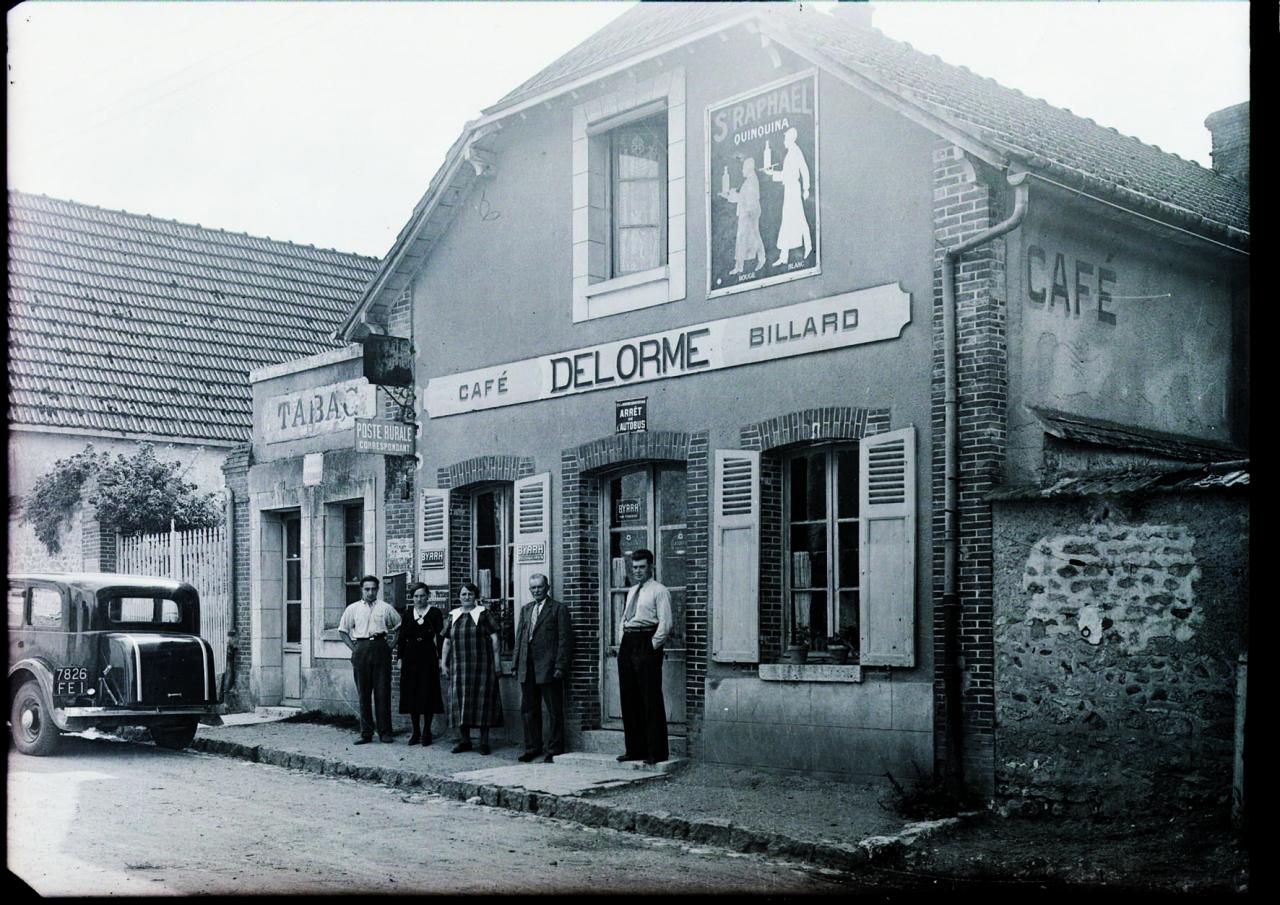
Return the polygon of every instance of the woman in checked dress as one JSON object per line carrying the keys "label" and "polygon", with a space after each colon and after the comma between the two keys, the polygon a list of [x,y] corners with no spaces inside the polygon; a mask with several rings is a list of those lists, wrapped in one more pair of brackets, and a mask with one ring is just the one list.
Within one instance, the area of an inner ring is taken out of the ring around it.
{"label": "woman in checked dress", "polygon": [[451,714],[450,724],[460,728],[460,742],[451,750],[456,753],[472,750],[470,731],[474,725],[480,728],[478,752],[485,755],[490,754],[489,727],[504,725],[498,684],[499,640],[498,629],[485,607],[478,605],[479,589],[471,581],[463,581],[459,595],[459,606],[450,612],[450,621],[442,636],[444,640],[441,655],[441,674],[450,682]]}

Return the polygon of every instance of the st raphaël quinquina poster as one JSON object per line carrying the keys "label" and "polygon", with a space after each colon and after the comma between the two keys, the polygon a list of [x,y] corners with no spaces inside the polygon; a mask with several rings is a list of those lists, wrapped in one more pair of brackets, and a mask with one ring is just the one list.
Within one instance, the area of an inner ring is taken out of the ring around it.
{"label": "st rapha\u00ebl quinquina poster", "polygon": [[732,293],[819,273],[817,73],[809,70],[709,106],[706,114],[708,201],[708,297]]}

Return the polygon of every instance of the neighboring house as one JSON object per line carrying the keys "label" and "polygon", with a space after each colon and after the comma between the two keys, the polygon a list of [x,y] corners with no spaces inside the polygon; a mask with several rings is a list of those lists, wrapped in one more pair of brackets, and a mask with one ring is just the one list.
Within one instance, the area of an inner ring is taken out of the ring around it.
{"label": "neighboring house", "polygon": [[[1045,544],[1004,544],[989,496],[1007,485],[1031,496],[1066,470],[1244,459],[1247,438],[1249,196],[1246,170],[1233,169],[1218,137],[1247,135],[1247,105],[1214,115],[1216,169],[1210,170],[923,54],[868,27],[859,9],[828,15],[793,4],[640,4],[534,76],[467,125],[339,334],[354,342],[380,331],[413,337],[421,430],[412,563],[441,599],[472,578],[504,626],[505,661],[530,572],[546,572],[573,614],[576,642],[568,695],[573,747],[621,752],[616,660],[627,552],[648,546],[677,611],[663,671],[672,751],[709,761],[863,778],[945,773],[986,794],[1020,795],[1015,733],[1003,721],[1024,689],[1011,686],[1012,625],[1033,630],[1041,608],[1103,609],[1103,587],[1084,584],[1061,602],[1019,584],[1029,556],[1106,556],[1067,551],[1079,511],[1050,526],[1038,513],[1018,530],[1046,533]],[[1179,590],[1142,602],[1156,621],[1190,626],[1158,640],[1170,663],[1184,654],[1208,659],[1217,677],[1205,708],[1164,723],[1187,757],[1219,760],[1221,748],[1198,744],[1208,723],[1217,734],[1234,711],[1232,671],[1246,602],[1226,597],[1210,609],[1186,589],[1199,577],[1239,563],[1237,520],[1203,561],[1187,534],[1189,514],[1163,504],[1091,513],[1101,523],[1173,526],[1165,567]],[[409,487],[339,460],[331,493],[327,451],[320,471],[295,461],[263,490],[294,495],[319,518],[337,517],[346,494],[379,520],[375,535],[402,559],[411,528],[391,506]],[[341,663],[324,637],[330,614],[316,593],[298,605],[302,676]],[[1115,619],[1087,615],[1108,642],[1062,636],[1070,664],[1104,670],[1089,658],[1116,656]],[[1086,718],[1070,706],[1019,713],[1057,746],[1064,721]],[[272,626],[285,603],[266,571],[254,618]],[[315,537],[299,556],[303,589],[333,577],[317,566]],[[519,738],[518,689],[503,679],[509,738]],[[1036,695],[1063,697],[1082,680],[1075,666]],[[255,516],[259,536],[279,536],[280,515],[265,505]],[[252,669],[280,697],[275,650]],[[336,522],[322,541],[326,563],[342,552]],[[1225,798],[1216,768],[1205,774],[1209,797]],[[324,381],[355,376],[337,361],[325,365]],[[806,663],[788,650],[812,635]],[[1116,718],[1142,718],[1135,702]]]}
{"label": "neighboring house", "polygon": [[115,554],[114,539],[80,517],[63,539],[63,553],[50,556],[21,518],[14,504],[55,461],[83,450],[90,442],[98,451],[132,453],[143,440],[152,442],[160,459],[188,462],[185,477],[207,492],[223,487],[221,468],[228,452],[251,438],[250,370],[337,346],[331,334],[377,267],[375,259],[12,191],[8,192],[9,566],[22,570],[111,568]]}

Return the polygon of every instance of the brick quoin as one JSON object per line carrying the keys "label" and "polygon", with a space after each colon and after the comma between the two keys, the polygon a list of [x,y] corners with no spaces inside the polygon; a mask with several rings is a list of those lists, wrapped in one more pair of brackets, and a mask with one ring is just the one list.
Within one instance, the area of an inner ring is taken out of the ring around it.
{"label": "brick quoin", "polygon": [[[957,266],[957,363],[959,410],[959,534],[960,653],[962,661],[963,767],[969,787],[988,796],[994,792],[993,732],[995,703],[990,691],[994,678],[992,517],[985,495],[1001,480],[1007,444],[1007,376],[1005,262],[1004,239],[997,239],[964,255]],[[935,748],[935,767],[941,772],[950,740],[946,736],[943,684],[944,612],[942,605],[944,533],[944,374],[942,320],[942,262],[944,249],[987,229],[1000,220],[1006,200],[989,186],[997,177],[983,172],[957,147],[939,141],[934,148],[934,195],[935,261],[932,324],[931,462],[934,618]]]}
{"label": "brick quoin", "polygon": [[253,707],[250,686],[250,653],[251,649],[249,536],[250,506],[248,494],[248,471],[251,464],[251,444],[244,444],[233,449],[227,456],[222,467],[225,485],[232,495],[233,565],[232,583],[234,629],[236,633],[235,645],[234,682],[227,692],[228,710]]}

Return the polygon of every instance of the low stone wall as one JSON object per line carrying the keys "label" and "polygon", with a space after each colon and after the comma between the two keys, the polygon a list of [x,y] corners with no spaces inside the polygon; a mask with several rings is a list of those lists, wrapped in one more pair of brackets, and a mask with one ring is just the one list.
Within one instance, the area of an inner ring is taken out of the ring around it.
{"label": "low stone wall", "polygon": [[1226,806],[1231,793],[1237,658],[1244,649],[1248,603],[1248,502],[1244,494],[1203,493],[1142,498],[1002,502],[994,504],[996,713],[995,780],[997,799],[1007,808],[1025,813],[1117,814],[1137,809],[1162,811],[1194,806]]}

